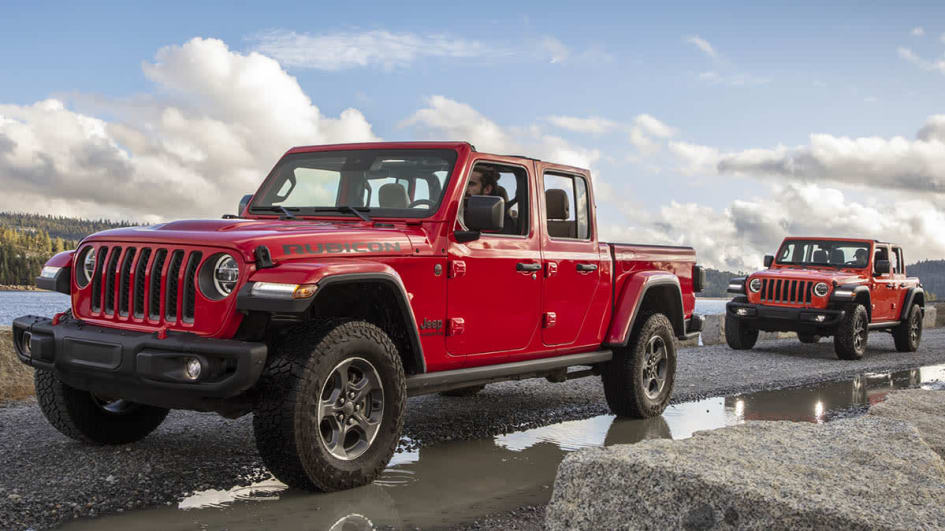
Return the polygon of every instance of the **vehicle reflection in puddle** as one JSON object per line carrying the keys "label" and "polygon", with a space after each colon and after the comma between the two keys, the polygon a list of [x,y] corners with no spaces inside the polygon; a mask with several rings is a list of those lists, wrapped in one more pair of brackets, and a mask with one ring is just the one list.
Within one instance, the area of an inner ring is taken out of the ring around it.
{"label": "vehicle reflection in puddle", "polygon": [[[942,389],[945,372],[944,365],[889,373],[865,373],[850,380],[794,389],[762,392],[683,403],[669,407],[661,417],[646,420],[618,419],[609,415],[551,425],[503,435],[489,440],[453,441],[398,454],[378,480],[365,487],[335,493],[313,494],[291,491],[274,479],[225,491],[202,491],[180,501],[178,509],[156,509],[69,523],[65,528],[138,529],[248,528],[370,529],[376,526],[447,526],[527,505],[545,504],[549,499],[558,465],[567,453],[583,448],[635,443],[645,439],[690,437],[694,432],[742,423],[751,420],[780,420],[823,422],[829,413],[861,408],[881,400],[892,389],[925,387]],[[271,501],[263,503],[234,503],[259,499]]]}

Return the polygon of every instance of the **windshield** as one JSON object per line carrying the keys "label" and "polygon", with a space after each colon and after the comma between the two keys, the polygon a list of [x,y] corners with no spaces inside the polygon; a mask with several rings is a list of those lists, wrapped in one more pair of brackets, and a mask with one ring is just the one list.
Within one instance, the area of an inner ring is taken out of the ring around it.
{"label": "windshield", "polygon": [[273,213],[281,215],[332,215],[355,216],[361,213],[372,216],[387,217],[426,217],[433,214],[440,204],[448,180],[456,160],[456,153],[451,150],[427,150],[403,149],[399,150],[366,150],[332,151],[293,154],[282,158],[255,198],[249,209],[255,213]]}
{"label": "windshield", "polygon": [[870,244],[865,242],[809,240],[788,240],[782,246],[777,257],[776,263],[783,265],[828,266],[858,268],[865,268],[868,263]]}

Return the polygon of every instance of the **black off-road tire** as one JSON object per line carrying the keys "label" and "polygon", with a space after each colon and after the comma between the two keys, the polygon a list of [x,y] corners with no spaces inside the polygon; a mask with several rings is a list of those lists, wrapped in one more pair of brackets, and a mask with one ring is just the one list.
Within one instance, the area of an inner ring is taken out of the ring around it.
{"label": "black off-road tire", "polygon": [[[331,491],[354,488],[372,482],[388,464],[399,442],[405,416],[406,396],[406,381],[403,367],[396,348],[385,332],[375,325],[361,321],[322,321],[309,323],[291,330],[275,347],[259,382],[260,397],[255,408],[253,424],[257,448],[265,464],[277,479],[294,488],[309,490]],[[362,358],[373,366],[383,386],[383,409],[379,430],[365,452],[352,460],[342,460],[332,455],[321,441],[316,413],[320,394],[338,364],[351,358]]]}
{"label": "black off-road tire", "polygon": [[465,387],[456,389],[452,389],[447,391],[443,391],[439,393],[441,396],[452,397],[467,397],[474,396],[485,388],[485,385],[477,385],[475,386]]}
{"label": "black off-road tire", "polygon": [[164,420],[169,413],[169,409],[133,403],[121,400],[100,400],[91,393],[76,389],[64,383],[51,371],[37,368],[34,375],[34,384],[38,403],[45,417],[61,433],[73,439],[83,442],[104,445],[126,444],[143,439],[157,428]]}
{"label": "black off-road tire", "polygon": [[[621,417],[648,418],[660,415],[668,405],[674,385],[676,369],[676,339],[672,325],[666,315],[656,313],[642,318],[642,324],[636,328],[627,347],[614,349],[613,360],[602,365],[601,374],[606,401],[614,414]],[[652,395],[644,383],[647,373],[647,350],[656,341],[665,348],[665,364],[663,368],[663,384]]]}
{"label": "black off-road tire", "polygon": [[816,334],[804,333],[798,332],[797,335],[798,338],[801,343],[810,344],[815,344],[819,343],[822,338],[820,335]]}
{"label": "black off-road tire", "polygon": [[918,349],[921,339],[923,329],[922,316],[922,311],[919,305],[912,305],[909,310],[907,319],[893,330],[894,341],[897,351],[902,352],[914,352]]}
{"label": "black off-road tire", "polygon": [[834,336],[835,353],[840,360],[859,360],[865,355],[868,339],[869,317],[866,308],[860,304],[852,304],[845,307],[846,314],[838,326]]}
{"label": "black off-road tire", "polygon": [[749,350],[754,347],[758,339],[759,331],[752,328],[736,317],[726,313],[725,320],[725,333],[726,341],[729,347],[735,350]]}

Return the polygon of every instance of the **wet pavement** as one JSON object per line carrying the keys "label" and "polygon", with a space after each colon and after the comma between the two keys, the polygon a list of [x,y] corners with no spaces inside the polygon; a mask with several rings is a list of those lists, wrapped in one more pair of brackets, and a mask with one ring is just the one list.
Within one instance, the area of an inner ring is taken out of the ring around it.
{"label": "wet pavement", "polygon": [[752,420],[784,420],[825,423],[835,418],[865,413],[869,405],[882,400],[891,390],[911,388],[945,388],[945,364],[887,372],[865,372],[847,379],[791,389],[765,391],[692,401],[670,406],[661,417],[647,420],[616,419],[613,415],[600,415],[581,420],[571,420],[483,439],[442,442],[396,455],[387,470],[372,485],[343,492],[318,494],[290,491],[273,479],[229,490],[208,489],[183,498],[175,507],[142,510],[90,520],[76,520],[65,525],[64,529],[250,529],[267,528],[356,530],[380,527],[450,527],[474,521],[486,515],[506,512],[520,507],[542,505],[548,502],[558,465],[567,453],[587,447],[635,443],[648,438],[689,438],[695,431],[713,429]]}

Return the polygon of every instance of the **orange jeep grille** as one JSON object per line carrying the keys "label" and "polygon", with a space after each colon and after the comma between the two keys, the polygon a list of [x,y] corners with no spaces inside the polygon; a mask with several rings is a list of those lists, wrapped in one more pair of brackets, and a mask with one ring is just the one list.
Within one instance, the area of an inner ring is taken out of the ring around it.
{"label": "orange jeep grille", "polygon": [[761,302],[802,305],[811,303],[813,286],[816,282],[810,281],[783,279],[767,279],[763,278],[760,294],[760,298]]}

